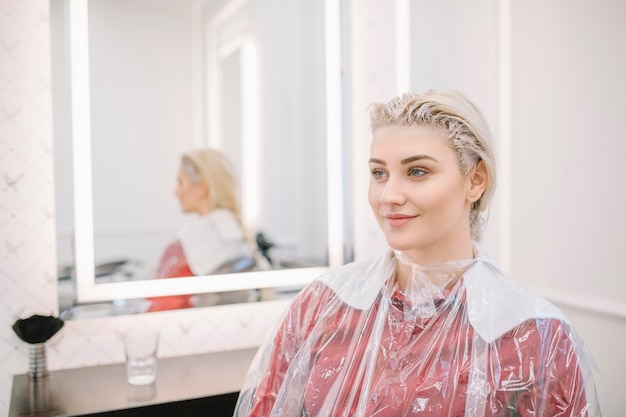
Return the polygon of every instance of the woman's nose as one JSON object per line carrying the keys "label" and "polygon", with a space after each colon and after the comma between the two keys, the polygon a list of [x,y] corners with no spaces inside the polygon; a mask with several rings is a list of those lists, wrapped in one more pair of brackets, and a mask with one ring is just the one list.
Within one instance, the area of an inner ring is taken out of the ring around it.
{"label": "woman's nose", "polygon": [[388,204],[402,204],[406,202],[406,195],[403,186],[402,182],[397,179],[390,177],[386,182],[381,194],[380,199],[381,203]]}

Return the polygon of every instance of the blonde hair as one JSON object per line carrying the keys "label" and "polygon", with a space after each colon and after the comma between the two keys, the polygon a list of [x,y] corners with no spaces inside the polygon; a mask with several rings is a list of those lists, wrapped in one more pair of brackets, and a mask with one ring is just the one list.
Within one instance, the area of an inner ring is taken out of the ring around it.
{"label": "blonde hair", "polygon": [[472,206],[470,212],[470,222],[471,232],[474,239],[479,239],[485,222],[485,214],[496,185],[496,173],[495,158],[491,149],[491,135],[484,117],[479,109],[459,91],[453,90],[435,91],[431,90],[423,94],[406,93],[385,103],[375,103],[370,106],[370,116],[372,132],[381,127],[397,125],[402,126],[428,126],[443,130],[446,134],[449,146],[456,151],[461,172],[466,176],[482,161],[488,176],[487,185],[483,194]]}
{"label": "blonde hair", "polygon": [[235,216],[240,225],[242,224],[240,209],[237,194],[237,185],[232,164],[228,158],[222,153],[213,149],[206,148],[192,151],[184,154],[181,158],[181,167],[188,176],[193,184],[197,184],[201,182],[207,185],[213,208],[222,208],[231,211]]}

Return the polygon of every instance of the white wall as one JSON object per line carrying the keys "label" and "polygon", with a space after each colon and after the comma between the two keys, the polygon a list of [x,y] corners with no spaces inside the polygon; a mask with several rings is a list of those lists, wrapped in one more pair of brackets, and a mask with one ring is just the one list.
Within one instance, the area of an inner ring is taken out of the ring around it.
{"label": "white wall", "polygon": [[[621,139],[626,108],[626,32],[621,19],[626,15],[626,2],[607,0],[593,2],[577,0],[544,2],[540,1],[514,2],[512,10],[512,135],[513,243],[513,269],[536,286],[567,289],[571,293],[592,295],[611,303],[626,305],[626,280],[622,279],[620,252],[626,247],[626,201],[621,196],[624,190],[622,165],[626,142]],[[527,259],[536,259],[535,266]]]}

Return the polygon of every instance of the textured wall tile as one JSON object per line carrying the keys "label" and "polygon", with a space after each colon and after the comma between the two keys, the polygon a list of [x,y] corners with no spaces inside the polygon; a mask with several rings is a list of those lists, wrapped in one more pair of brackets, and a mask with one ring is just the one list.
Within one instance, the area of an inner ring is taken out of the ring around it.
{"label": "textured wall tile", "polygon": [[5,415],[8,409],[13,374],[25,372],[27,368],[27,345],[16,337],[11,328],[14,320],[36,314],[52,314],[56,308],[56,269],[54,241],[54,205],[52,183],[52,144],[48,4],[48,0],[2,0],[0,4],[0,415]]}

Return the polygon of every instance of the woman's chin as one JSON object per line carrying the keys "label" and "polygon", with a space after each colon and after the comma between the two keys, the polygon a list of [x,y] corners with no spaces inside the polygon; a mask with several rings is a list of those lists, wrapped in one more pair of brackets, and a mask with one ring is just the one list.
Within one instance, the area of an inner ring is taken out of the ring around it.
{"label": "woman's chin", "polygon": [[387,239],[387,242],[390,247],[394,250],[402,252],[411,251],[417,249],[419,249],[421,245],[417,244],[414,242],[410,242],[402,241],[391,239]]}

